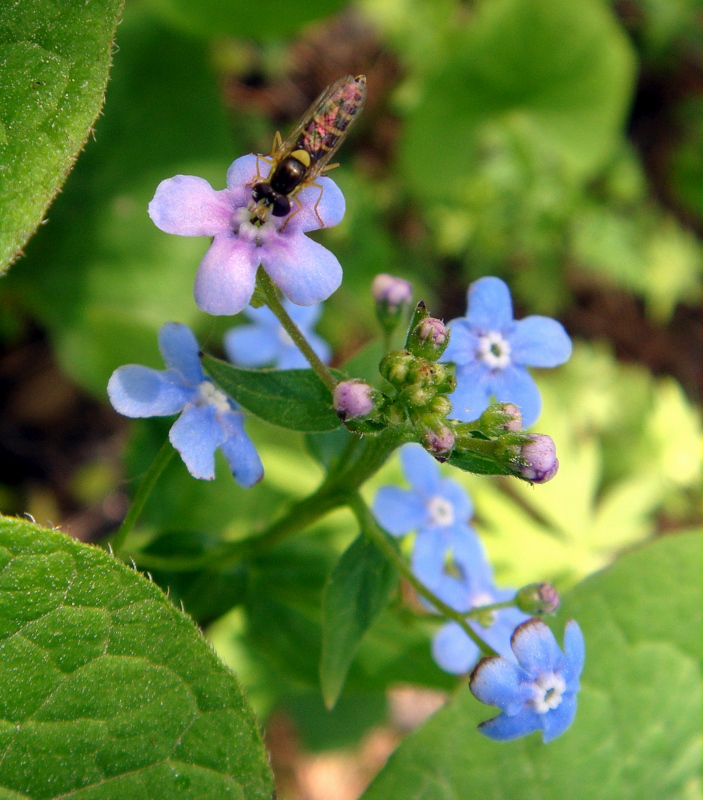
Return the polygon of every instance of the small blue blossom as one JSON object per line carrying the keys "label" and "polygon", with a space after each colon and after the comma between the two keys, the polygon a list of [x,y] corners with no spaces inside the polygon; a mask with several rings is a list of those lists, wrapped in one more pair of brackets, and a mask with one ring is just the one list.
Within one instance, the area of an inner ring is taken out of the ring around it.
{"label": "small blue blossom", "polygon": [[178,323],[166,323],[159,332],[159,347],[167,368],[164,372],[139,365],[125,365],[114,371],[108,384],[108,395],[113,406],[120,414],[135,418],[171,415],[182,412],[170,430],[169,438],[173,446],[180,454],[189,472],[196,478],[211,480],[215,477],[215,449],[221,448],[239,485],[249,487],[260,481],[263,475],[263,467],[253,444],[244,431],[244,416],[224,393],[217,389],[212,381],[203,374],[198,355],[198,343],[188,327]]}
{"label": "small blue blossom", "polygon": [[210,236],[214,238],[199,267],[195,282],[194,293],[196,304],[205,312],[216,315],[233,315],[243,310],[253,295],[257,270],[260,264],[290,301],[301,306],[313,305],[327,299],[340,285],[343,271],[336,257],[321,245],[308,238],[305,233],[324,227],[336,226],[344,216],[345,202],[342,193],[331,179],[321,176],[317,180],[323,191],[314,186],[306,187],[296,195],[300,208],[293,202],[293,210],[285,217],[268,216],[262,225],[251,223],[251,188],[254,181],[268,176],[270,165],[260,157],[248,155],[235,160],[227,172],[227,189],[215,191],[206,180],[198,177],[178,175],[160,183],[149,206],[149,214],[156,225],[165,232],[185,236]]}
{"label": "small blue blossom", "polygon": [[[271,365],[279,369],[309,368],[308,361],[284,329],[274,313],[266,306],[258,308],[247,306],[243,312],[253,324],[238,326],[227,331],[224,338],[224,348],[229,360],[236,364],[246,367],[258,367]],[[312,331],[320,316],[322,309],[321,305],[302,307],[285,300],[283,304],[285,309],[310,344],[313,350],[324,363],[328,363],[331,355],[330,347],[322,338]]]}
{"label": "small blue blossom", "polygon": [[479,701],[499,708],[503,713],[479,725],[479,731],[490,738],[501,741],[511,740],[542,729],[545,744],[564,733],[573,722],[577,705],[576,694],[580,688],[579,679],[583,668],[585,653],[584,639],[578,624],[572,620],[566,623],[563,653],[550,630],[541,620],[533,618],[519,626],[513,634],[511,646],[518,663],[503,657],[484,658],[475,669],[470,679],[470,689]]}
{"label": "small blue blossom", "polygon": [[525,428],[535,424],[541,409],[541,398],[537,387],[526,367],[555,367],[568,360],[572,350],[571,340],[562,325],[555,320],[541,316],[530,316],[518,321],[513,319],[512,302],[508,286],[497,277],[484,277],[469,286],[467,316],[451,321],[451,340],[442,360],[454,362],[456,366],[457,387],[451,397],[455,417],[462,421],[474,421],[490,404],[492,395],[500,402],[512,402],[520,407]]}
{"label": "small blue blossom", "polygon": [[402,536],[417,530],[412,557],[412,568],[419,579],[442,600],[450,605],[461,600],[463,593],[461,579],[445,575],[446,560],[453,558],[457,563],[488,566],[478,537],[469,520],[473,512],[473,505],[466,491],[454,481],[442,478],[437,462],[418,444],[409,444],[400,449],[400,456],[405,475],[412,488],[408,490],[393,486],[382,487],[376,494],[373,511],[381,526],[394,536]]}
{"label": "small blue blossom", "polygon": [[[500,589],[494,585],[491,567],[485,562],[467,561],[458,554],[453,554],[452,572],[458,573],[458,578],[451,574],[445,574],[444,579],[437,579],[435,594],[447,602],[448,589],[451,585],[452,602],[447,603],[457,610],[463,612],[474,608],[511,600],[515,595],[515,590],[510,588]],[[437,633],[432,644],[433,658],[442,669],[453,674],[465,674],[474,666],[480,656],[479,648],[456,622],[447,622]],[[467,624],[490,646],[501,655],[513,658],[510,646],[511,637],[517,625],[529,619],[528,615],[513,606],[484,613],[482,617],[467,619]]]}

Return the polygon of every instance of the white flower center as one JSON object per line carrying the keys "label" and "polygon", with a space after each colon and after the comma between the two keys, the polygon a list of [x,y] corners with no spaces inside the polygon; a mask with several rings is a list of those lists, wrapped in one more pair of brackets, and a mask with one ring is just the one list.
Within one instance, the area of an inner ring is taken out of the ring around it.
{"label": "white flower center", "polygon": [[497,332],[491,332],[487,334],[479,337],[479,342],[477,350],[477,357],[485,363],[492,369],[503,369],[508,366],[511,362],[510,356],[511,348],[508,342]]}
{"label": "white flower center", "polygon": [[539,677],[534,683],[534,696],[532,703],[534,708],[537,713],[542,714],[556,708],[560,705],[566,686],[564,679],[560,676],[552,673]]}
{"label": "white flower center", "polygon": [[[270,215],[261,225],[256,225],[251,222],[251,209],[248,207],[240,207],[234,213],[232,217],[232,229],[241,239],[254,242],[255,246],[261,246],[265,244],[267,239],[278,230]],[[253,201],[249,203],[253,208]]]}
{"label": "white flower center", "polygon": [[280,343],[285,347],[291,347],[296,345],[293,340],[281,325],[278,331],[278,338]]}
{"label": "white flower center", "polygon": [[433,496],[427,504],[430,520],[430,524],[443,527],[453,524],[455,518],[452,504],[445,499],[439,496]]}
{"label": "white flower center", "polygon": [[[477,607],[489,605],[495,602],[494,597],[486,592],[480,592],[473,595],[471,598],[472,607],[476,608]],[[481,613],[481,615],[475,620],[484,628],[489,628],[494,624],[495,620],[496,611],[486,611]]]}
{"label": "white flower center", "polygon": [[232,410],[227,397],[223,392],[216,388],[212,382],[207,380],[199,383],[200,405],[213,405],[219,411],[223,412]]}

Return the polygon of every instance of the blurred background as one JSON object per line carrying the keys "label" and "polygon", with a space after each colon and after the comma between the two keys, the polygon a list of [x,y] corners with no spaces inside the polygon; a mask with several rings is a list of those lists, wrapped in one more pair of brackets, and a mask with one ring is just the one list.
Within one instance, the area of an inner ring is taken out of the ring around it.
{"label": "blurred background", "polygon": [[[537,488],[451,473],[471,491],[477,510],[476,522],[503,585],[550,579],[562,590],[650,537],[667,535],[700,526],[701,204],[701,10],[696,0],[357,0],[267,0],[127,0],[103,114],[48,218],[0,286],[0,511],[27,514],[87,541],[97,541],[120,524],[135,485],[160,446],[171,422],[125,420],[107,405],[105,386],[113,368],[128,362],[161,367],[155,333],[169,319],[193,325],[206,349],[221,355],[221,336],[234,320],[203,315],[192,302],[192,280],[208,241],[168,236],[155,229],[145,210],[159,181],[178,173],[204,176],[219,190],[230,162],[246,152],[268,153],[276,129],[285,135],[320,91],[343,74],[367,74],[368,104],[338,156],[342,165],[333,175],[348,199],[344,223],[313,235],[337,254],[345,270],[343,286],[328,302],[318,329],[351,374],[373,379],[380,350],[369,286],[376,272],[408,277],[434,314],[448,320],[464,314],[467,284],[482,275],[499,275],[511,285],[518,317],[536,312],[560,318],[575,341],[574,356],[563,368],[536,375],[546,404],[536,428],[554,436],[562,465],[557,482]],[[320,591],[338,551],[354,533],[350,518],[339,512],[305,537],[228,571],[153,575],[202,625],[243,682],[266,730],[282,799],[356,798],[402,736],[435,710],[457,683],[431,663],[427,635],[403,630],[402,616],[385,614],[362,645],[346,693],[333,713],[324,712],[317,681]],[[150,553],[197,552],[220,538],[236,539],[261,529],[280,504],[312,490],[322,475],[300,436],[251,421],[248,426],[267,468],[264,483],[249,491],[240,490],[220,462],[216,482],[191,480],[180,463],[171,465],[146,508],[137,537]],[[393,460],[367,489],[403,479]]]}

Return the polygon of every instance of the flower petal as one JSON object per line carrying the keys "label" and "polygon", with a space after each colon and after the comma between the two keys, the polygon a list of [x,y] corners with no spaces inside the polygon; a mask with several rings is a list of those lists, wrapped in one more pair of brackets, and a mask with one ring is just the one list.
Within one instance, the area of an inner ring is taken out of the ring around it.
{"label": "flower petal", "polygon": [[450,396],[453,417],[459,420],[468,422],[476,420],[489,405],[492,392],[490,382],[492,373],[483,363],[475,362],[464,366],[458,366],[456,372],[457,386],[455,390]]}
{"label": "flower petal", "polygon": [[572,354],[572,342],[562,324],[555,320],[544,316],[530,316],[514,323],[512,331],[506,336],[511,348],[511,361],[515,364],[546,368],[555,367],[567,361]]}
{"label": "flower petal", "polygon": [[441,359],[442,362],[453,362],[458,365],[463,365],[475,362],[479,343],[479,336],[473,331],[469,321],[465,318],[459,318],[450,322],[449,326],[450,334],[449,344]]}
{"label": "flower petal", "polygon": [[132,418],[140,418],[156,416],[167,416],[180,412],[193,397],[193,391],[180,383],[178,374],[159,371],[140,365],[125,365],[114,371],[108,383],[107,391],[112,405],[119,413]]}
{"label": "flower petal", "polygon": [[577,622],[573,620],[569,620],[566,624],[564,636],[564,651],[565,655],[564,659],[563,676],[566,682],[567,691],[574,692],[579,690],[579,679],[584,666],[585,656],[585,643],[583,635]]}
{"label": "flower petal", "polygon": [[534,678],[544,673],[552,672],[562,659],[562,653],[553,634],[546,624],[538,619],[532,618],[518,627],[513,634],[511,645],[514,653],[521,667]]}
{"label": "flower petal", "polygon": [[230,229],[230,222],[236,205],[229,190],[215,191],[204,178],[193,176],[177,175],[160,183],[153,198],[148,207],[148,213],[157,227],[168,233],[186,236],[212,236]]}
{"label": "flower petal", "polygon": [[199,351],[199,345],[194,335],[188,326],[180,323],[166,323],[161,327],[158,337],[160,351],[167,366],[180,372],[188,385],[195,387],[204,380],[204,376],[198,355]]}
{"label": "flower petal", "polygon": [[197,406],[190,404],[185,409],[183,413],[174,424],[169,433],[169,438],[173,446],[180,454],[188,470],[193,477],[208,480],[215,479],[215,450],[224,442],[226,435],[216,416],[216,409],[213,405]]}
{"label": "flower petal", "polygon": [[201,310],[214,315],[233,315],[240,312],[248,303],[254,291],[256,271],[259,263],[257,248],[248,242],[237,240],[234,235],[222,235],[215,237],[211,245],[200,264],[196,277],[194,289],[195,302]]}
{"label": "flower petal", "polygon": [[420,526],[423,522],[425,517],[425,507],[417,493],[392,486],[387,486],[380,488],[375,497],[373,505],[373,512],[382,527],[395,536],[401,536]]}
{"label": "flower petal", "polygon": [[456,522],[467,523],[473,513],[473,504],[466,490],[456,482],[450,479],[441,479],[436,494],[448,501],[451,505],[453,509],[454,518]]}
{"label": "flower petal", "polygon": [[452,674],[460,675],[466,673],[474,666],[480,655],[479,648],[467,635],[457,623],[451,622],[441,628],[432,642],[432,654],[435,661],[441,669]]}
{"label": "flower petal", "polygon": [[440,493],[441,480],[439,466],[435,459],[417,443],[404,445],[400,451],[400,458],[404,474],[406,478],[413,488],[427,497]]}
{"label": "flower petal", "polygon": [[338,225],[344,217],[345,211],[345,197],[334,181],[327,177],[319,177],[315,181],[323,190],[314,185],[304,188],[296,197],[302,208],[295,214],[296,200],[292,202],[293,212],[288,218],[287,229],[305,232]]}
{"label": "flower petal", "polygon": [[488,705],[496,706],[509,716],[515,716],[533,696],[532,686],[529,675],[514,662],[502,657],[490,657],[482,660],[471,675],[470,684],[470,690],[479,701]]}
{"label": "flower petal", "polygon": [[575,694],[563,694],[562,700],[558,707],[548,711],[542,715],[537,715],[542,717],[543,737],[544,743],[548,743],[565,732],[570,727],[574,720],[577,708],[577,699]]}
{"label": "flower petal", "polygon": [[342,279],[342,268],[336,257],[328,250],[299,232],[285,231],[268,242],[261,250],[261,262],[265,269],[287,298],[298,305],[313,305],[327,299],[340,286]]}
{"label": "flower petal", "polygon": [[280,328],[280,323],[269,307],[265,306],[255,307],[248,304],[243,310],[244,315],[252,322],[258,326],[276,331]]}
{"label": "flower petal", "polygon": [[496,717],[481,723],[478,727],[478,731],[489,738],[498,741],[506,741],[516,739],[541,729],[540,715],[526,708],[515,716],[508,716],[503,713]]}
{"label": "flower petal", "polygon": [[254,182],[268,177],[271,166],[270,162],[266,160],[264,156],[253,154],[248,154],[237,159],[231,164],[228,170],[226,180],[227,186],[238,207],[246,206],[251,199],[252,186]]}
{"label": "flower petal", "polygon": [[223,344],[227,358],[233,363],[245,367],[259,367],[270,364],[274,364],[277,360],[281,350],[281,342],[273,331],[256,324],[236,327],[229,330],[225,333]]}
{"label": "flower petal", "polygon": [[259,482],[263,476],[263,466],[253,443],[244,431],[243,418],[241,414],[236,413],[220,414],[220,422],[228,436],[220,446],[226,458],[237,483],[245,488],[249,488]]}
{"label": "flower petal", "polygon": [[502,370],[498,370],[492,373],[490,383],[492,391],[498,401],[503,402],[511,402],[519,406],[522,415],[524,428],[528,428],[536,422],[539,416],[542,404],[540,392],[533,378],[525,368],[517,365],[511,365]]}
{"label": "flower petal", "polygon": [[506,283],[497,277],[483,277],[470,285],[467,296],[467,312],[466,317],[474,331],[479,334],[484,334],[492,331],[497,332],[501,331],[513,321],[513,311],[510,291]]}
{"label": "flower petal", "polygon": [[[283,345],[277,365],[279,369],[302,369],[311,368],[307,359],[295,344]],[[321,337],[314,333],[308,332],[306,337],[313,350],[323,363],[329,363],[331,356],[331,350],[329,346]]]}
{"label": "flower petal", "polygon": [[302,306],[294,304],[286,299],[283,304],[286,311],[301,330],[307,334],[315,326],[321,315],[323,308],[323,304],[318,304],[310,306]]}

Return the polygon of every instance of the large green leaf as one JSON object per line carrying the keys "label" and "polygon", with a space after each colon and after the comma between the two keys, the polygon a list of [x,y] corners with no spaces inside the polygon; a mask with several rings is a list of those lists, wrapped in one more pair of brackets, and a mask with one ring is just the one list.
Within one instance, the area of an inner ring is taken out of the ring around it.
{"label": "large green leaf", "polygon": [[47,208],[60,188],[85,142],[102,104],[111,58],[114,34],[123,0],[94,0],[90,3],[49,0],[24,0],[3,3],[0,9],[0,220],[0,270],[14,259],[39,224]]}
{"label": "large green leaf", "polygon": [[203,366],[218,386],[238,402],[243,407],[263,420],[282,427],[304,432],[325,432],[339,427],[341,423],[332,405],[332,394],[311,369],[280,370],[258,370],[242,369],[206,354],[202,358]]}
{"label": "large green leaf", "polygon": [[463,185],[474,167],[478,137],[487,123],[507,122],[518,117],[536,133],[542,143],[575,174],[585,179],[602,166],[618,142],[629,103],[634,69],[634,59],[630,45],[607,5],[599,0],[485,0],[478,5],[468,25],[458,30],[445,49],[442,64],[426,78],[423,98],[410,117],[401,153],[402,165],[416,193],[451,203],[461,198]]}
{"label": "large green leaf", "polygon": [[364,800],[411,797],[415,800],[463,800],[509,797],[513,800],[584,798],[604,800],[683,800],[700,796],[700,671],[701,543],[698,534],[666,538],[627,556],[607,570],[584,581],[566,599],[556,629],[561,631],[565,618],[577,618],[586,638],[587,653],[577,716],[573,727],[553,743],[545,746],[538,735],[507,743],[491,742],[476,732],[476,724],[496,712],[478,703],[466,689],[401,745],[364,796]]}
{"label": "large green leaf", "polygon": [[234,676],[219,662],[190,620],[173,606],[155,585],[98,548],[86,546],[63,534],[14,519],[2,518],[0,525],[0,680],[2,686],[0,736],[0,796],[44,800],[68,796],[81,800],[167,800],[171,798],[261,800],[271,797],[272,782],[263,746],[254,717]]}
{"label": "large green leaf", "polygon": [[320,675],[323,695],[328,707],[333,707],[342,689],[350,665],[358,645],[370,626],[387,605],[398,581],[397,571],[369,537],[362,532],[346,550],[335,567],[325,588],[323,599],[322,634],[322,651],[320,667]]}

